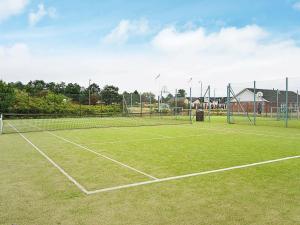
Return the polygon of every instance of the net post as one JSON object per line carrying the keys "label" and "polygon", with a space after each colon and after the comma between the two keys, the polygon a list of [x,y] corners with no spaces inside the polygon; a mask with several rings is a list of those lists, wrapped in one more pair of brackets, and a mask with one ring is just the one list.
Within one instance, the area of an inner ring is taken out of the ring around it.
{"label": "net post", "polygon": [[3,114],[0,114],[0,135],[3,134]]}
{"label": "net post", "polygon": [[208,98],[209,110],[208,115],[209,121],[210,123],[210,118],[211,108],[211,104],[210,100],[211,94],[211,88],[209,84],[208,89]]}
{"label": "net post", "polygon": [[285,118],[285,126],[287,129],[288,125],[288,77],[286,77],[286,97],[285,101],[286,99],[286,103]]}
{"label": "net post", "polygon": [[254,109],[253,107],[254,113],[254,125],[256,125],[256,82],[255,80],[253,84],[254,86]]}

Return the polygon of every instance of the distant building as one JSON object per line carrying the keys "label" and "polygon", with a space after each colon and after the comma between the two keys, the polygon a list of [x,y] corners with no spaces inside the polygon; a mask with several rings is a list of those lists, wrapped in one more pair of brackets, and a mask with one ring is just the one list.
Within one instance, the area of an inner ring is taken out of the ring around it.
{"label": "distant building", "polygon": [[[272,110],[272,108],[279,108],[286,107],[286,91],[269,89],[256,89],[254,94],[254,88],[245,88],[236,95],[234,99],[232,96],[231,101],[232,109],[235,113],[242,110],[239,104],[241,104],[245,112],[254,112],[254,95],[256,95],[256,109],[258,113],[270,113]],[[299,98],[296,93],[292,91],[288,91],[288,107],[296,107],[297,101],[297,97]]]}
{"label": "distant building", "polygon": [[[211,109],[225,109],[226,107],[226,97],[211,97],[210,99],[207,97],[192,97],[192,107],[198,109],[200,108],[207,109],[209,108],[209,104],[211,105]],[[189,104],[190,101],[190,98],[187,98]]]}

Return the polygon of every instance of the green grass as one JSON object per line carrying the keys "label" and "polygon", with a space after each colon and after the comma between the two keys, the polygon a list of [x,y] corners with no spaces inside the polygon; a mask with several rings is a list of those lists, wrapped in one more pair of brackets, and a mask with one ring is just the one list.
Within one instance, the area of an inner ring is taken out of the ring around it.
{"label": "green grass", "polygon": [[[282,116],[279,120],[275,117],[271,117],[257,116],[256,119],[256,125],[259,126],[264,126],[281,127],[286,127],[285,120]],[[239,115],[241,116],[233,116],[232,118],[232,122],[238,124],[249,124],[253,123],[254,119],[252,114],[250,117],[251,121],[250,122],[248,117],[244,115]],[[295,116],[293,117],[288,119],[288,127],[291,128],[299,128],[300,130],[300,120]]]}
{"label": "green grass", "polygon": [[[291,225],[300,224],[300,158],[252,167],[140,186],[89,195],[83,193],[18,134],[0,135],[0,224],[52,225],[57,224],[67,225],[126,224],[135,225],[154,224],[219,224],[223,225],[242,224],[278,224]],[[64,138],[119,161],[158,178],[162,178],[199,172],[292,156],[300,155],[300,129],[267,126],[261,125],[256,127],[238,124],[226,125],[223,117],[217,119],[213,118],[211,123],[200,123],[177,125],[102,128],[52,131],[57,137],[46,132],[37,132],[23,133],[26,137],[73,177],[89,191],[121,185],[150,180],[150,178],[138,173],[65,141],[58,137]],[[18,123],[12,122],[18,129]],[[116,124],[123,121],[115,121]]]}

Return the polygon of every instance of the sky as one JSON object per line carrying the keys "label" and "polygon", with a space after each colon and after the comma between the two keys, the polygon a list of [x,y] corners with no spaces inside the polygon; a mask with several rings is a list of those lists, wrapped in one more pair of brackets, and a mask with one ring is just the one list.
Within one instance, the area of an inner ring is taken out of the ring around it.
{"label": "sky", "polygon": [[[296,0],[153,0],[90,0],[86,1],[76,0],[0,0],[0,78],[7,82],[16,81],[28,82],[29,80],[42,79],[46,81],[65,82],[76,82],[86,87],[90,79],[102,86],[112,84],[117,86],[122,90],[157,91],[163,87],[172,92],[177,88],[193,87],[195,97],[200,91],[200,80],[204,88],[209,85],[216,89],[217,95],[222,95],[227,83],[240,83],[260,80],[283,79],[287,76],[292,77],[300,76],[299,68],[300,56],[300,1]],[[155,79],[159,73],[159,78]]]}

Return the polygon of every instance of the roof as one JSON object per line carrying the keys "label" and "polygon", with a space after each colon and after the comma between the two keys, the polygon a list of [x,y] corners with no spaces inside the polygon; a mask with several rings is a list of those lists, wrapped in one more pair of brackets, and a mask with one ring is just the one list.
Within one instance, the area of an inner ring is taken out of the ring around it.
{"label": "roof", "polygon": [[[257,92],[262,92],[263,94],[263,96],[262,97],[269,102],[277,102],[277,90],[273,89],[255,89],[255,94],[259,93]],[[281,103],[285,103],[286,101],[286,91],[278,90],[278,102]],[[292,91],[288,91],[288,101],[289,103],[293,102],[297,102],[297,93],[296,93]],[[242,93],[247,89],[253,93],[254,93],[254,88],[246,88],[238,94],[237,95],[241,94]]]}

